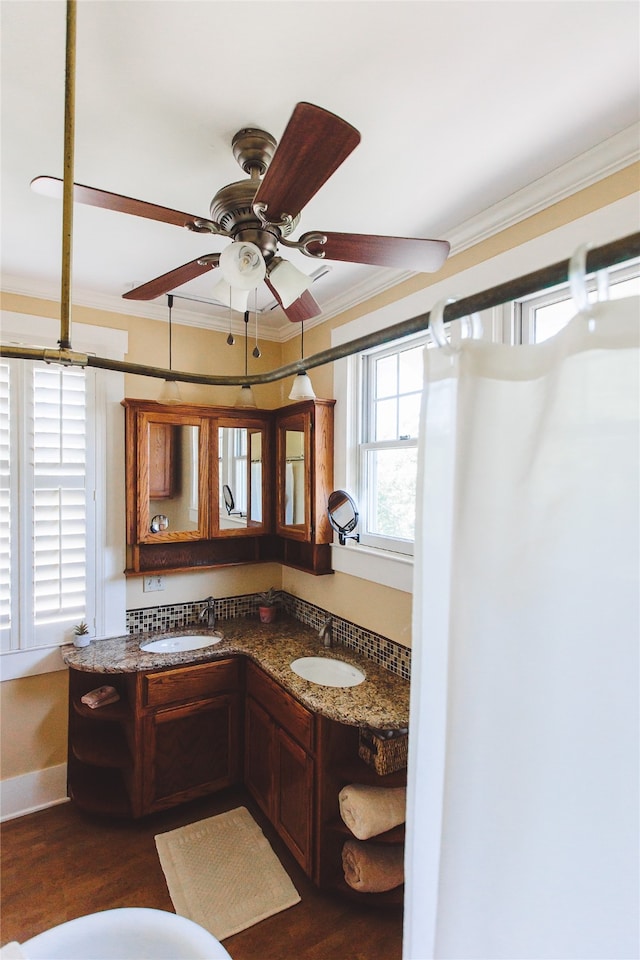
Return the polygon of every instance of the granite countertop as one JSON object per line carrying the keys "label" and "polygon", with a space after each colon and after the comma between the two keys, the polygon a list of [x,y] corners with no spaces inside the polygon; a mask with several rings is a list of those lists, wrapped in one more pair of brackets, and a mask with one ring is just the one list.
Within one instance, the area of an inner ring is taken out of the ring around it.
{"label": "granite countertop", "polygon": [[[77,648],[71,644],[61,647],[64,663],[73,669],[106,674],[147,671],[212,662],[234,655],[242,655],[252,660],[285,689],[311,710],[345,724],[392,730],[409,727],[409,682],[394,674],[353,650],[338,645],[327,649],[323,647],[316,631],[291,617],[281,615],[275,623],[263,624],[255,617],[242,618],[219,621],[214,631],[192,626],[164,633],[145,633],[92,641],[88,647]],[[326,656],[353,664],[365,673],[367,679],[357,686],[346,688],[327,687],[302,679],[289,668],[292,661],[302,656]],[[169,653],[148,653],[140,650],[140,644],[153,639],[185,635],[207,635],[221,632],[223,639],[213,646],[192,651]]]}

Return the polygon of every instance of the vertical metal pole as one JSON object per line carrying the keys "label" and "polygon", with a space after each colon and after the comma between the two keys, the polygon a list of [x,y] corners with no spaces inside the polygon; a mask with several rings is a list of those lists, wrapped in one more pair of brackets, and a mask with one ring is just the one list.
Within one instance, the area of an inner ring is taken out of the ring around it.
{"label": "vertical metal pole", "polygon": [[64,162],[63,197],[62,254],[60,336],[59,344],[61,349],[71,349],[71,287],[73,208],[74,144],[75,99],[76,9],[76,0],[67,0],[66,17],[65,115],[64,122]]}

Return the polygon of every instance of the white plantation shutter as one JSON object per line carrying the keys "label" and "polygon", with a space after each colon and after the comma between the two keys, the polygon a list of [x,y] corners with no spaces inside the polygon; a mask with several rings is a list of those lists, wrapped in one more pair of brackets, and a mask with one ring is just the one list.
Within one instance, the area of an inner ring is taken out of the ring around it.
{"label": "white plantation shutter", "polygon": [[[124,394],[124,375],[117,372],[0,358],[0,652],[0,682],[62,669],[62,661],[56,647],[71,640],[73,626],[84,619],[96,637],[117,636],[126,633],[125,530],[124,420],[120,403]],[[0,310],[2,342],[56,348],[58,329],[53,319]],[[125,359],[129,341],[125,331],[75,322],[74,349],[118,360]]]}
{"label": "white plantation shutter", "polygon": [[[93,373],[79,368],[11,360],[0,367],[0,399],[2,418],[0,429],[0,619],[3,651],[51,646],[69,640],[71,627],[83,619],[94,627],[95,594],[88,566],[89,550],[94,542],[94,430],[89,429],[93,408]],[[16,415],[10,417],[9,404]]]}
{"label": "white plantation shutter", "polygon": [[76,622],[86,618],[86,536],[87,518],[86,495],[86,391],[84,370],[48,365],[34,367],[31,430],[34,499],[32,511],[33,575],[33,619],[36,627],[57,622]]}

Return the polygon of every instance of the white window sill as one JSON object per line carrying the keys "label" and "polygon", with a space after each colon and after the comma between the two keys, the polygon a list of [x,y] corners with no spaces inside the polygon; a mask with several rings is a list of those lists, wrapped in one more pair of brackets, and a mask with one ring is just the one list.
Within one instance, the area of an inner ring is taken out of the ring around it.
{"label": "white window sill", "polygon": [[332,566],[335,571],[394,588],[412,594],[413,574],[413,557],[380,550],[351,542],[344,545],[332,544]]}
{"label": "white window sill", "polygon": [[67,669],[62,659],[60,646],[55,646],[8,652],[3,653],[0,657],[0,682],[64,670]]}

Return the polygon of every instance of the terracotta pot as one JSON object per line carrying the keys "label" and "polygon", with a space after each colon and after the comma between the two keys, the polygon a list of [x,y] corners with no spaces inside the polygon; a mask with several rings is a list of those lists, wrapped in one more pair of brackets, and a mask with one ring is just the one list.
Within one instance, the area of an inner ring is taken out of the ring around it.
{"label": "terracotta pot", "polygon": [[273,622],[276,618],[277,614],[277,606],[271,606],[267,607],[265,606],[261,606],[258,608],[259,612],[260,621],[264,623],[269,623]]}

